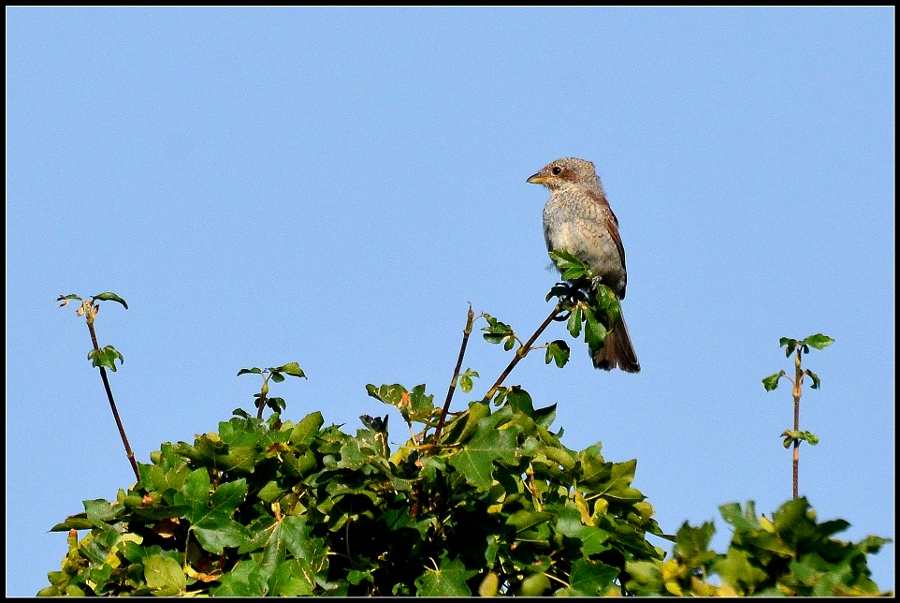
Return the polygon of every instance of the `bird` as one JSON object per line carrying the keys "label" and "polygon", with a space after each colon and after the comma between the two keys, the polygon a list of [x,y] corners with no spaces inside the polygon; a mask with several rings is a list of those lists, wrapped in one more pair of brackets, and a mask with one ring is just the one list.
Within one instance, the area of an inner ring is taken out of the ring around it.
{"label": "bird", "polygon": [[[599,177],[592,162],[574,157],[566,157],[555,160],[527,179],[527,183],[543,185],[550,190],[550,197],[543,209],[543,228],[548,252],[564,250],[587,264],[597,279],[610,288],[619,301],[625,298],[627,282],[625,253],[618,229],[618,221],[609,204]],[[591,355],[594,367],[608,371],[617,368],[629,373],[638,373],[641,369],[620,307],[619,318],[609,331],[602,347]]]}

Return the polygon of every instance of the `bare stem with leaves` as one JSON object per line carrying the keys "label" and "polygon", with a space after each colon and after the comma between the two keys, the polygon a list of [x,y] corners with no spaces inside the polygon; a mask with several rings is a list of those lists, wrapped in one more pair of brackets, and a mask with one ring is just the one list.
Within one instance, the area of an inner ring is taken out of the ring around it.
{"label": "bare stem with leaves", "polygon": [[107,292],[94,296],[88,300],[84,300],[78,296],[73,294],[65,296],[61,295],[56,301],[61,302],[60,307],[66,306],[70,301],[77,300],[82,302],[76,313],[85,317],[94,349],[89,353],[88,357],[99,370],[112,412],[126,452],[127,457],[137,480],[140,481],[138,466],[131,448],[112,393],[107,373],[106,368],[116,371],[115,360],[124,361],[123,356],[112,345],[100,349],[94,326],[94,322],[99,310],[99,301],[115,301],[122,304],[126,310],[128,306],[126,302],[114,293]]}
{"label": "bare stem with leaves", "polygon": [[799,498],[799,446],[802,440],[812,445],[816,445],[819,441],[817,436],[807,431],[800,431],[799,422],[803,379],[807,376],[812,379],[811,389],[818,389],[821,383],[819,377],[808,369],[802,369],[802,355],[809,352],[810,346],[820,350],[832,344],[834,339],[820,333],[799,341],[789,338],[780,338],[780,346],[786,346],[786,356],[790,357],[794,353],[795,378],[791,379],[783,370],[761,380],[767,392],[773,390],[777,387],[779,379],[783,377],[792,383],[792,395],[794,403],[793,412],[793,430],[786,430],[782,433],[784,448],[793,446],[792,465],[793,499]]}
{"label": "bare stem with leaves", "polygon": [[467,314],[466,325],[463,332],[463,336],[457,361],[445,401],[441,411],[434,435],[434,441],[438,442],[444,426],[446,417],[459,379],[460,371],[465,353],[469,337],[472,330],[474,319],[474,313],[470,302]]}

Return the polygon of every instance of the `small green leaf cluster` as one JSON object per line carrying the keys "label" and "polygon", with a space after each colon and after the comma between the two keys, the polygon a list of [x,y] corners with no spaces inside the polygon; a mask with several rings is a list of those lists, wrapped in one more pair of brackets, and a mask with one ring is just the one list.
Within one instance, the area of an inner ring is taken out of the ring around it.
{"label": "small green leaf cluster", "polygon": [[[566,322],[567,330],[574,339],[582,335],[592,357],[601,348],[610,330],[620,318],[620,303],[613,291],[593,275],[588,265],[567,251],[554,251],[549,254],[560,270],[563,280],[552,287],[546,296],[546,300],[557,299],[557,304],[552,315],[540,329],[538,333],[551,321]],[[517,344],[516,355],[522,358],[530,351],[534,338],[525,343],[520,340],[511,326],[488,314],[481,314],[489,324],[482,328],[484,339],[489,343],[501,345],[505,351],[511,351]],[[553,362],[561,369],[569,362],[571,349],[564,340],[556,340],[537,347],[546,348],[545,364]]]}
{"label": "small green leaf cluster", "polygon": [[754,503],[750,500],[743,510],[737,502],[720,506],[721,517],[733,528],[732,542],[724,555],[708,549],[714,529],[712,522],[694,528],[685,523],[677,532],[672,557],[665,561],[634,561],[626,564],[630,577],[625,588],[638,595],[711,596],[871,596],[892,594],[880,591],[871,578],[865,555],[877,552],[889,539],[869,536],[856,544],[831,538],[833,534],[845,530],[850,524],[840,519],[819,523],[806,498],[796,498],[782,505],[770,520],[764,516],[757,518]]}
{"label": "small green leaf cluster", "polygon": [[[475,402],[448,422],[440,442],[420,443],[414,436],[389,457],[384,420],[367,417],[369,427],[349,436],[335,426],[325,427],[321,413],[312,413],[296,424],[273,415],[265,422],[252,417],[236,417],[220,424],[218,432],[198,436],[193,443],[164,444],[140,470],[140,481],[113,501],[85,501],[85,510],[52,528],[56,531],[70,530],[69,552],[41,595],[371,595],[568,594],[572,595],[623,594],[626,562],[661,560],[664,552],[647,541],[647,534],[662,534],[642,493],[631,486],[637,461],[614,463],[602,458],[599,443],[579,452],[567,449],[550,429],[556,407],[534,409],[526,391],[504,388],[501,406],[492,412],[489,403]],[[411,422],[430,421],[436,411],[423,387],[370,386],[370,394],[403,410]],[[75,530],[91,530],[79,542]]]}
{"label": "small green leaf cluster", "polygon": [[782,434],[784,448],[788,448],[796,442],[805,441],[812,445],[816,445],[820,442],[818,436],[808,431],[786,430]]}
{"label": "small green leaf cluster", "polygon": [[[821,380],[817,375],[808,369],[800,371],[800,359],[802,354],[808,354],[811,346],[820,351],[834,343],[834,339],[826,335],[818,333],[801,340],[783,337],[779,339],[780,346],[785,347],[786,358],[796,353],[797,380],[801,380],[805,376],[810,377],[813,382],[810,389],[818,389],[821,385]],[[762,379],[763,384],[766,391],[771,391],[777,388],[780,378],[784,377],[793,382],[783,370]]]}
{"label": "small green leaf cluster", "polygon": [[[89,305],[96,305],[96,301],[114,301],[121,304],[127,310],[128,306],[124,299],[112,292],[104,292],[94,296],[89,300],[87,300]],[[64,307],[71,301],[80,301],[84,302],[85,300],[76,294],[70,294],[68,295],[60,295],[56,301],[61,302],[59,307]]]}
{"label": "small green leaf cluster", "polygon": [[486,320],[489,325],[482,329],[484,332],[483,336],[486,341],[493,344],[502,344],[505,351],[509,351],[513,348],[517,341],[514,331],[510,325],[502,322],[490,315],[484,314]]}
{"label": "small green leaf cluster", "polygon": [[783,337],[780,340],[780,346],[786,347],[787,358],[794,354],[795,375],[793,379],[783,370],[762,379],[763,385],[767,392],[776,389],[781,378],[786,379],[793,384],[792,395],[794,402],[794,428],[782,431],[783,445],[786,449],[793,446],[795,451],[793,462],[794,470],[793,474],[794,492],[794,498],[798,498],[799,454],[799,444],[805,441],[814,446],[820,442],[818,436],[808,431],[801,431],[799,427],[800,401],[802,393],[802,385],[806,376],[812,380],[811,389],[818,389],[821,385],[821,381],[817,374],[808,369],[802,368],[802,355],[809,352],[810,345],[816,349],[821,350],[831,345],[835,341],[831,337],[818,333],[801,340]]}
{"label": "small green leaf cluster", "polygon": [[[550,255],[559,269],[565,282],[557,283],[549,292],[546,299],[558,298],[561,312],[555,320],[567,322],[567,329],[572,337],[578,338],[581,334],[592,355],[601,348],[610,329],[619,320],[620,312],[619,301],[611,289],[594,277],[588,265],[567,251],[552,251]],[[569,347],[561,340],[557,340],[548,345],[545,360],[548,364],[553,360],[560,368],[565,365],[569,357]]]}
{"label": "small green leaf cluster", "polygon": [[[255,400],[254,404],[258,412],[257,417],[261,419],[264,408],[269,407],[273,412],[280,413],[286,408],[286,401],[280,397],[268,397],[269,387],[269,380],[278,383],[285,381],[285,375],[290,376],[306,378],[305,374],[297,362],[290,362],[281,366],[262,369],[255,367],[249,369],[245,368],[238,371],[237,376],[248,374],[258,374],[263,376],[263,382],[260,393],[254,395]],[[234,409],[233,414],[247,418],[251,415],[242,409]]]}
{"label": "small green leaf cluster", "polygon": [[108,345],[101,349],[91,350],[88,354],[88,359],[92,360],[92,366],[96,368],[99,367],[104,367],[116,372],[115,360],[118,359],[120,363],[124,363],[124,358],[122,354],[112,346]]}
{"label": "small green leaf cluster", "polygon": [[818,350],[822,350],[834,343],[834,339],[821,333],[817,333],[799,341],[795,339],[783,337],[779,340],[780,346],[785,346],[786,357],[790,357],[790,355],[800,348],[804,354],[808,354],[810,346]]}
{"label": "small green leaf cluster", "polygon": [[82,302],[76,311],[79,316],[84,316],[90,327],[95,346],[88,354],[88,359],[92,361],[92,366],[96,368],[107,368],[114,372],[118,371],[114,362],[118,359],[120,363],[124,363],[124,356],[110,344],[101,349],[96,343],[92,325],[100,308],[99,301],[114,301],[121,304],[126,310],[128,306],[124,299],[111,292],[104,292],[85,300],[76,294],[60,295],[56,301],[61,303],[59,307],[65,307],[71,302],[78,301]]}

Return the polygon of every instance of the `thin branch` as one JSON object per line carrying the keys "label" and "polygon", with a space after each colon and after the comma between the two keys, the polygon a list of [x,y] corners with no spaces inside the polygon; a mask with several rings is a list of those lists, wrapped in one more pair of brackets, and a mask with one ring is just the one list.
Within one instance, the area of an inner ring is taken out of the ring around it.
{"label": "thin branch", "polygon": [[[799,417],[802,379],[803,375],[801,368],[801,349],[799,346],[796,351],[795,367],[796,373],[796,378],[793,382],[794,414],[794,433],[799,432]],[[794,439],[793,457],[792,462],[793,484],[793,499],[799,498],[799,451],[800,439]]]}
{"label": "thin branch", "polygon": [[[262,390],[257,401],[258,408],[257,417],[258,420],[262,420],[264,408],[266,403],[267,394]],[[267,383],[268,377],[264,377],[264,387]],[[265,390],[265,387],[262,389]]]}
{"label": "thin branch", "polygon": [[[125,448],[127,456],[134,472],[136,479],[140,482],[140,477],[138,468],[133,451],[130,446],[112,394],[108,379],[107,373],[104,367],[99,366],[100,373],[113,415]],[[100,351],[93,324],[93,315],[88,319],[88,326],[95,351]]]}
{"label": "thin branch", "polygon": [[488,401],[493,398],[499,388],[505,379],[521,359],[525,357],[532,348],[530,347],[540,335],[559,314],[562,310],[562,301],[559,301],[548,316],[526,343],[517,349],[514,357],[495,383],[485,395],[483,400]]}
{"label": "thin branch", "polygon": [[474,319],[474,315],[472,307],[470,302],[467,316],[467,320],[457,361],[448,391],[433,438],[436,444],[439,440],[458,380],[461,367],[467,345],[468,340],[471,333]]}

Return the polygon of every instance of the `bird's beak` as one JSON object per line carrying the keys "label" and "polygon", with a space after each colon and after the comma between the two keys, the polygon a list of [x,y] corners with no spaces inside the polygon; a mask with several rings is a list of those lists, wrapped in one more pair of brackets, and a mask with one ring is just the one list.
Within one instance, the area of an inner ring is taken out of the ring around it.
{"label": "bird's beak", "polygon": [[526,182],[534,184],[545,184],[548,179],[542,176],[541,177],[540,172],[529,177]]}

